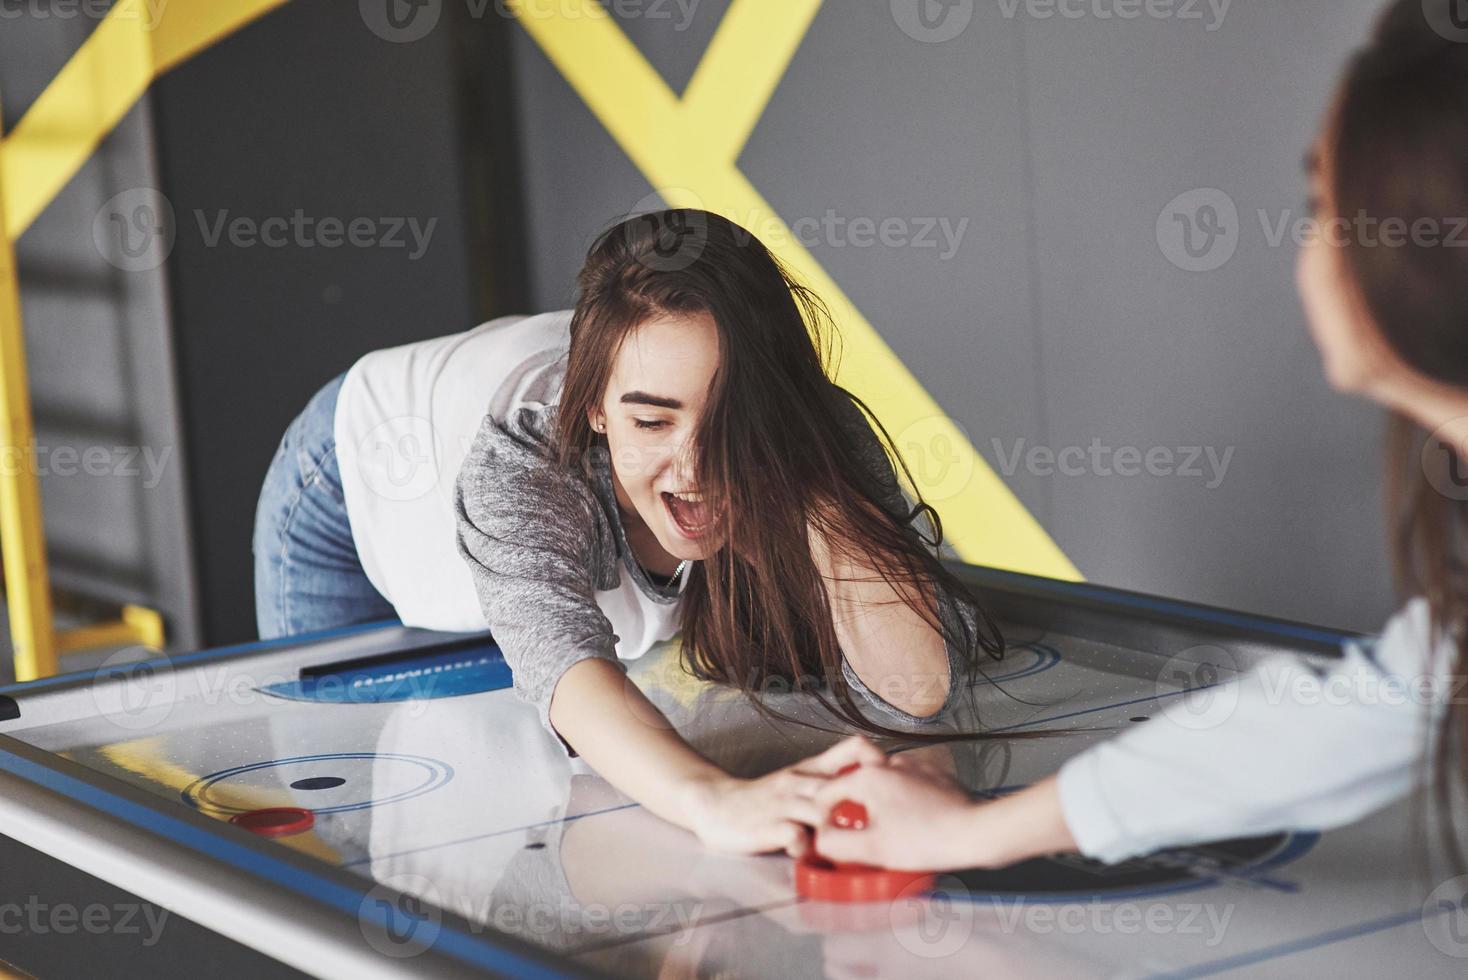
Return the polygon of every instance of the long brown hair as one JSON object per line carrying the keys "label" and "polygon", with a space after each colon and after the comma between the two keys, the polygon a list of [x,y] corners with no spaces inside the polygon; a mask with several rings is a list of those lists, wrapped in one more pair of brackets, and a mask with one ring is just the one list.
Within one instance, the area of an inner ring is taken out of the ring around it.
{"label": "long brown hair", "polygon": [[[712,513],[722,515],[720,545],[705,561],[694,564],[681,609],[684,665],[701,678],[737,686],[756,697],[772,689],[802,689],[813,695],[835,719],[874,735],[912,739],[915,735],[873,721],[861,711],[845,676],[828,598],[810,546],[808,528],[819,530],[836,555],[861,560],[962,654],[962,668],[948,682],[968,689],[983,657],[1002,658],[1005,642],[975,595],[936,558],[943,532],[937,513],[921,499],[906,513],[894,513],[856,442],[844,435],[843,421],[870,411],[828,376],[835,336],[828,312],[817,296],[797,282],[754,235],[717,214],[679,208],[630,218],[605,231],[593,244],[578,280],[579,296],[572,320],[570,352],[556,431],[560,463],[575,467],[596,443],[587,415],[603,400],[618,348],[632,330],[659,315],[707,313],[717,326],[720,362],[694,436],[698,482]],[[974,608],[977,628],[939,614],[938,589]],[[913,483],[885,428],[873,417],[886,451]],[[921,514],[932,533],[925,540],[911,524]]]}
{"label": "long brown hair", "polygon": [[[1468,247],[1449,247],[1448,235],[1465,233],[1468,214],[1468,33],[1456,38],[1426,17],[1421,0],[1400,0],[1386,10],[1369,45],[1354,58],[1340,90],[1327,136],[1335,213],[1348,220],[1397,218],[1413,229],[1420,220],[1439,223],[1442,241],[1429,241],[1413,232],[1413,240],[1397,248],[1350,235],[1343,255],[1372,321],[1389,346],[1406,364],[1428,378],[1468,390]],[[1447,639],[1456,658],[1451,670],[1463,671],[1468,630],[1468,545],[1464,534],[1468,503],[1438,490],[1441,476],[1465,471],[1464,446],[1446,441],[1424,453],[1432,436],[1405,415],[1394,412],[1389,425],[1387,503],[1396,578],[1404,597],[1425,597],[1431,610],[1434,658]],[[1468,758],[1468,706],[1458,701],[1455,684],[1435,742],[1437,749],[1431,783],[1448,855],[1458,868],[1466,865],[1452,819],[1454,790]]]}

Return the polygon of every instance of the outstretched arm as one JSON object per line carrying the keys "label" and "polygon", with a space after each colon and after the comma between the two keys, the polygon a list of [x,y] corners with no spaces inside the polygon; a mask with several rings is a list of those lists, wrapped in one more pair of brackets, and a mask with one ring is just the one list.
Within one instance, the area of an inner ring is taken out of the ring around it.
{"label": "outstretched arm", "polygon": [[[1056,776],[995,802],[972,802],[954,782],[909,769],[900,759],[826,783],[815,797],[822,811],[849,797],[868,805],[869,828],[859,833],[819,829],[816,847],[833,858],[924,869],[1001,865],[1045,853],[1074,849],[1107,864],[1185,844],[1298,829],[1322,830],[1344,825],[1383,808],[1411,792],[1453,682],[1456,647],[1432,628],[1428,603],[1416,599],[1389,623],[1378,642],[1354,642],[1322,673],[1299,657],[1282,654],[1265,659],[1235,682],[1174,699],[1148,725],[1132,728],[1071,758]],[[1427,656],[1434,643],[1442,644],[1434,659]]]}
{"label": "outstretched arm", "polygon": [[821,822],[812,799],[826,779],[850,764],[872,764],[883,757],[876,748],[848,740],[820,755],[753,781],[731,776],[697,753],[673,728],[664,715],[615,664],[593,659],[577,663],[560,678],[552,701],[550,719],[556,731],[606,780],[656,814],[695,833],[706,846],[728,853],[757,853],[783,850],[798,857],[807,845],[803,826]]}

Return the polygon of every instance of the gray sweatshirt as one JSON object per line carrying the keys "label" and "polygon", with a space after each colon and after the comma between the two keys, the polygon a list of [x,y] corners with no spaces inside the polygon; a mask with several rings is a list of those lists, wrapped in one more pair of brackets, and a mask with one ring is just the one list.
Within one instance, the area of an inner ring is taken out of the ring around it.
{"label": "gray sweatshirt", "polygon": [[[590,451],[590,478],[557,467],[551,447],[558,404],[537,404],[512,410],[502,422],[486,415],[456,482],[457,549],[470,568],[484,617],[513,672],[517,696],[535,706],[548,730],[550,699],[561,676],[576,663],[592,657],[618,663],[616,635],[594,597],[597,591],[617,588],[620,575],[630,575],[641,592],[658,603],[679,603],[678,586],[663,587],[651,581],[637,564],[626,538],[612,484],[610,455],[604,443]],[[842,398],[849,410],[844,437],[857,440],[863,458],[882,489],[882,503],[889,511],[902,517],[910,510],[887,455],[857,406]],[[944,710],[931,719],[919,719],[896,708],[868,688],[844,660],[842,673],[872,720],[897,728],[945,719],[962,691],[952,682]],[[944,593],[939,613],[952,626],[956,617],[966,625],[966,635],[974,636],[975,610]],[[950,678],[961,676],[959,653],[949,644]]]}

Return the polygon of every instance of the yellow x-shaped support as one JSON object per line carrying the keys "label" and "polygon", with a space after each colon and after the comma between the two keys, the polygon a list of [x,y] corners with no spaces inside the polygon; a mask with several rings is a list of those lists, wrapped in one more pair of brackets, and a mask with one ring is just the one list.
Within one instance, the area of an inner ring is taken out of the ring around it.
{"label": "yellow x-shaped support", "polygon": [[553,4],[510,0],[519,21],[669,206],[700,207],[723,215],[751,229],[826,302],[841,330],[843,354],[836,379],[865,400],[891,433],[912,469],[918,490],[940,510],[948,540],[966,561],[1068,580],[1080,579],[1077,569],[976,450],[962,429],[945,413],[736,165],[737,161],[821,5],[821,0],[734,0],[680,100],[599,4],[591,0],[560,0]]}

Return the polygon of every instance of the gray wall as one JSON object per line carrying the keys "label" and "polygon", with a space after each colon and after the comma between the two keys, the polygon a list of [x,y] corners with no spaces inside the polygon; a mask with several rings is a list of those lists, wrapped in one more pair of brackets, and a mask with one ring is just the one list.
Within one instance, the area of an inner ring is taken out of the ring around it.
{"label": "gray wall", "polygon": [[[1380,512],[1378,415],[1327,390],[1293,291],[1293,244],[1272,245],[1261,221],[1300,216],[1307,191],[1300,164],[1345,57],[1365,37],[1377,0],[1233,0],[1221,21],[1201,2],[1202,20],[1034,17],[1023,0],[978,0],[968,27],[943,43],[920,42],[900,28],[888,0],[827,0],[742,157],[741,168],[783,218],[947,218],[951,229],[969,221],[957,248],[854,247],[841,235],[822,235],[810,249],[997,470],[1018,446],[1158,449],[1154,468],[1167,468],[1161,449],[1210,448],[1229,464],[1220,483],[1204,457],[1201,478],[1173,475],[1065,475],[1021,465],[1005,478],[1089,580],[1341,627],[1375,629],[1392,606]],[[519,32],[515,48],[533,298],[538,309],[566,305],[583,251],[597,230],[652,190],[528,36]],[[684,88],[728,3],[702,0],[690,20],[620,17],[622,27],[677,92]],[[1167,207],[1178,195],[1203,187],[1222,190],[1240,213],[1201,261],[1231,259],[1211,271],[1185,271]]]}

